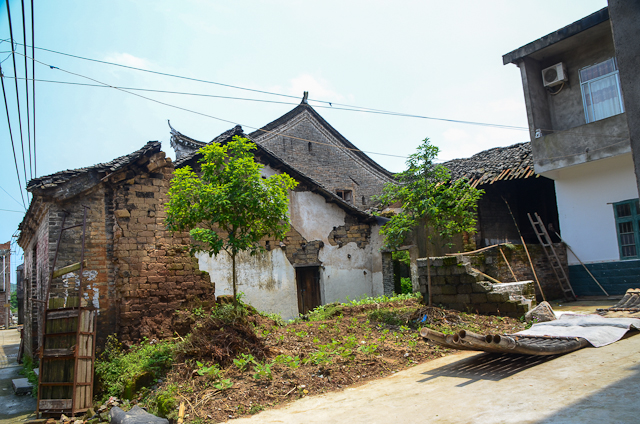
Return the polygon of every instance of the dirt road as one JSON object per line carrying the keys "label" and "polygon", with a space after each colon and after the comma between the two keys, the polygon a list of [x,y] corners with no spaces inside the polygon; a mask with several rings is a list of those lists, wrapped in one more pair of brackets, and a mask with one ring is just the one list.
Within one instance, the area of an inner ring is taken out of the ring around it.
{"label": "dirt road", "polygon": [[239,424],[266,423],[306,424],[346,422],[350,424],[361,423],[570,423],[625,423],[638,422],[640,411],[637,395],[640,391],[640,335],[636,332],[616,343],[599,349],[587,348],[559,357],[545,358],[525,356],[516,357],[482,353],[464,352],[429,362],[387,378],[375,381],[360,387],[325,395],[308,397],[280,409],[266,411],[252,417],[232,421]]}

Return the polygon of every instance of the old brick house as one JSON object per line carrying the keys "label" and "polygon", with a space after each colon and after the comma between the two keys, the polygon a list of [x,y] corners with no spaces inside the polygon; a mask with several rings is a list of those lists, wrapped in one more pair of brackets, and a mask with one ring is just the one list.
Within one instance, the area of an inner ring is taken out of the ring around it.
{"label": "old brick house", "polygon": [[[267,177],[275,173],[286,172],[300,184],[289,195],[291,227],[284,241],[268,240],[263,241],[266,252],[253,256],[241,254],[238,261],[238,290],[244,293],[247,301],[260,310],[279,313],[286,318],[294,317],[319,305],[367,295],[378,295],[393,289],[393,282],[390,287],[383,286],[381,240],[378,229],[383,221],[363,211],[290,164],[264,145],[258,144],[256,160],[264,165],[263,176]],[[197,255],[200,268],[210,273],[212,280],[216,282],[216,295],[231,294],[231,262],[229,257],[223,253],[215,257],[204,254]],[[200,155],[197,150],[207,144],[184,135],[172,128],[172,145],[176,147],[176,167],[190,166],[198,173]],[[244,134],[240,125],[213,139],[210,143],[225,143],[234,136],[251,137]]]}
{"label": "old brick house", "polygon": [[[248,136],[257,144],[267,148],[289,165],[313,179],[338,196],[361,209],[369,209],[373,203],[372,196],[379,195],[385,183],[394,181],[393,174],[371,159],[343,136],[307,103],[306,95],[297,107]],[[176,151],[176,156],[193,151],[194,146],[189,140],[172,137],[171,144]]]}
{"label": "old brick house", "polygon": [[[159,142],[150,142],[139,150],[106,163],[80,169],[63,171],[30,181],[27,188],[34,196],[20,227],[19,245],[24,249],[25,353],[34,355],[40,345],[41,319],[47,287],[52,274],[54,257],[57,253],[56,270],[80,260],[82,226],[65,231],[56,249],[63,222],[65,228],[83,223],[83,206],[88,206],[85,253],[87,263],[83,273],[83,285],[89,301],[98,311],[97,335],[99,347],[108,334],[117,333],[125,343],[146,336],[151,338],[172,335],[171,324],[173,311],[192,297],[213,298],[214,287],[206,274],[199,271],[197,261],[187,253],[188,234],[172,234],[166,231],[163,223],[167,189],[174,168],[170,159],[166,159]],[[70,296],[79,282],[77,272],[54,279],[51,289],[51,297]]]}

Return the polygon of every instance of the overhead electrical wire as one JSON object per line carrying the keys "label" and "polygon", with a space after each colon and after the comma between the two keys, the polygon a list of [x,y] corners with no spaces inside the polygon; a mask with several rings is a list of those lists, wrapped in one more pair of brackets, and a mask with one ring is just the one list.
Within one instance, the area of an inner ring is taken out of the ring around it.
{"label": "overhead electrical wire", "polygon": [[[248,88],[229,84],[195,78],[174,74],[157,71],[96,59],[81,56],[40,47],[34,47],[36,49],[70,57],[83,60],[110,65],[153,74],[203,83],[216,85],[235,89],[277,96],[290,98],[298,100],[298,96]],[[373,108],[350,105],[322,100],[308,99],[308,101],[327,104],[329,106],[315,106],[329,109],[359,111],[372,113],[415,118],[447,122],[483,126],[517,130],[524,130],[528,131],[528,128],[524,127],[496,124],[432,117],[421,115],[396,112]]]}
{"label": "overhead electrical wire", "polygon": [[[14,74],[17,79],[14,79],[16,92],[16,96],[18,115],[21,144],[22,150],[23,168],[25,180],[25,185],[27,180],[26,169],[25,153],[24,146],[24,139],[22,129],[21,118],[21,114],[19,96],[18,82],[17,77],[17,68],[15,58],[14,39],[12,29],[11,15],[10,12],[9,0],[6,0],[7,11],[8,15],[8,19],[10,34],[12,52],[13,66]],[[5,101],[6,99],[6,93],[5,95]],[[8,107],[7,109],[7,115],[8,113]],[[28,194],[27,197],[28,200]]]}
{"label": "overhead electrical wire", "polygon": [[[37,178],[37,155],[36,132],[36,108],[35,71],[35,61],[32,60],[32,87],[33,129],[34,164],[34,174]],[[35,58],[35,41],[34,8],[34,0],[31,0],[31,21],[32,43],[32,57]]]}
{"label": "overhead electrical wire", "polygon": [[13,200],[19,205],[22,206],[18,200],[17,200],[8,192],[1,186],[0,185],[0,189],[2,189],[2,191],[3,191]]}
{"label": "overhead electrical wire", "polygon": [[[33,60],[38,63],[51,69],[56,69],[68,74],[83,78],[134,96],[159,104],[169,107],[206,117],[223,122],[229,123],[233,125],[241,125],[248,128],[272,134],[279,134],[276,132],[262,129],[258,127],[247,125],[243,125],[238,122],[218,117],[158,100],[108,84],[87,76],[63,69],[29,57],[29,59]],[[406,156],[367,151],[355,148],[340,147],[329,143],[325,143],[292,136],[286,136],[289,138],[321,145],[325,145],[343,150],[356,151],[360,151],[364,153],[393,157],[406,158]],[[21,55],[18,51],[14,53]]]}
{"label": "overhead electrical wire", "polygon": [[0,68],[0,79],[6,112],[7,120],[10,136],[14,159],[17,176],[18,180],[19,188],[22,199],[23,206],[26,211],[26,205],[22,189],[22,185],[20,180],[20,176],[19,169],[15,149],[14,141],[11,128],[10,118],[4,83],[4,79],[1,67]]}
{"label": "overhead electrical wire", "polygon": [[25,89],[27,116],[27,127],[29,159],[30,178],[33,179],[33,167],[32,163],[33,161],[31,147],[31,138],[29,104],[28,70],[27,49],[26,26],[25,15],[24,0],[21,0],[22,10],[22,24],[23,28],[24,52],[25,84]]}

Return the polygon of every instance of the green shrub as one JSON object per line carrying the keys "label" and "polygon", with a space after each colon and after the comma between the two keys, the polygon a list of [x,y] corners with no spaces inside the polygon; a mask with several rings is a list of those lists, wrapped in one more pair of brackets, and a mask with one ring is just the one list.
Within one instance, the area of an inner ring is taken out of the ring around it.
{"label": "green shrub", "polygon": [[397,313],[398,312],[382,309],[376,310],[369,312],[368,316],[370,320],[382,323],[389,325],[396,325],[400,326],[407,322],[400,317]]}
{"label": "green shrub", "polygon": [[95,372],[101,387],[103,397],[126,395],[131,396],[144,387],[154,383],[158,378],[162,377],[172,364],[175,345],[172,341],[163,341],[155,343],[151,343],[146,340],[139,344],[133,346],[126,352],[115,336],[108,336],[105,350],[96,361]]}
{"label": "green shrub", "polygon": [[402,277],[401,280],[401,293],[404,294],[409,294],[413,293],[413,287],[412,283],[411,278],[406,277]]}
{"label": "green shrub", "polygon": [[253,355],[249,354],[241,354],[240,356],[234,359],[233,360],[234,365],[242,372],[246,371],[247,370],[249,365],[253,363],[253,364],[257,364]]}
{"label": "green shrub", "polygon": [[24,375],[33,386],[31,394],[33,397],[37,398],[39,383],[38,377],[33,370],[38,367],[38,364],[34,362],[32,358],[29,355],[25,354],[23,358],[23,365],[22,363],[23,368],[20,372],[20,374]]}

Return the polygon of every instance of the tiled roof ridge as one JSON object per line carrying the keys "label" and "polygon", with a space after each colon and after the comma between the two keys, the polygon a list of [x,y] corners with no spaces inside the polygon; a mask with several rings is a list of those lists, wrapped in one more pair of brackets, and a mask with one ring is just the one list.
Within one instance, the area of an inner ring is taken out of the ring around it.
{"label": "tiled roof ridge", "polygon": [[45,189],[51,188],[65,183],[75,177],[92,171],[99,172],[114,172],[135,161],[141,157],[151,152],[155,153],[161,151],[161,143],[158,141],[149,141],[144,147],[129,154],[118,157],[108,162],[96,164],[92,166],[74,169],[59,171],[55,173],[32,179],[27,185],[27,190],[30,191],[36,188]]}
{"label": "tiled roof ridge", "polygon": [[329,132],[342,144],[351,152],[380,172],[389,178],[394,179],[394,174],[383,167],[353,144],[325,120],[312,106],[307,103],[301,102],[298,106],[278,118],[248,135],[254,139],[263,134],[271,132],[303,112],[307,111]]}
{"label": "tiled roof ridge", "polygon": [[[241,126],[237,125],[235,127],[222,133],[213,139],[210,143],[217,142],[215,143],[223,142],[236,135],[246,138],[256,144],[258,150],[280,163],[283,167],[287,168],[286,172],[290,174],[294,174],[298,176],[307,183],[314,185],[322,192],[324,196],[329,198],[347,208],[369,219],[375,218],[372,215],[345,201],[327,188],[317,181],[291,165],[271,150],[253,140],[251,136],[244,133]],[[176,169],[182,166],[188,161],[193,159],[199,154],[197,150],[175,161],[175,167]]]}

